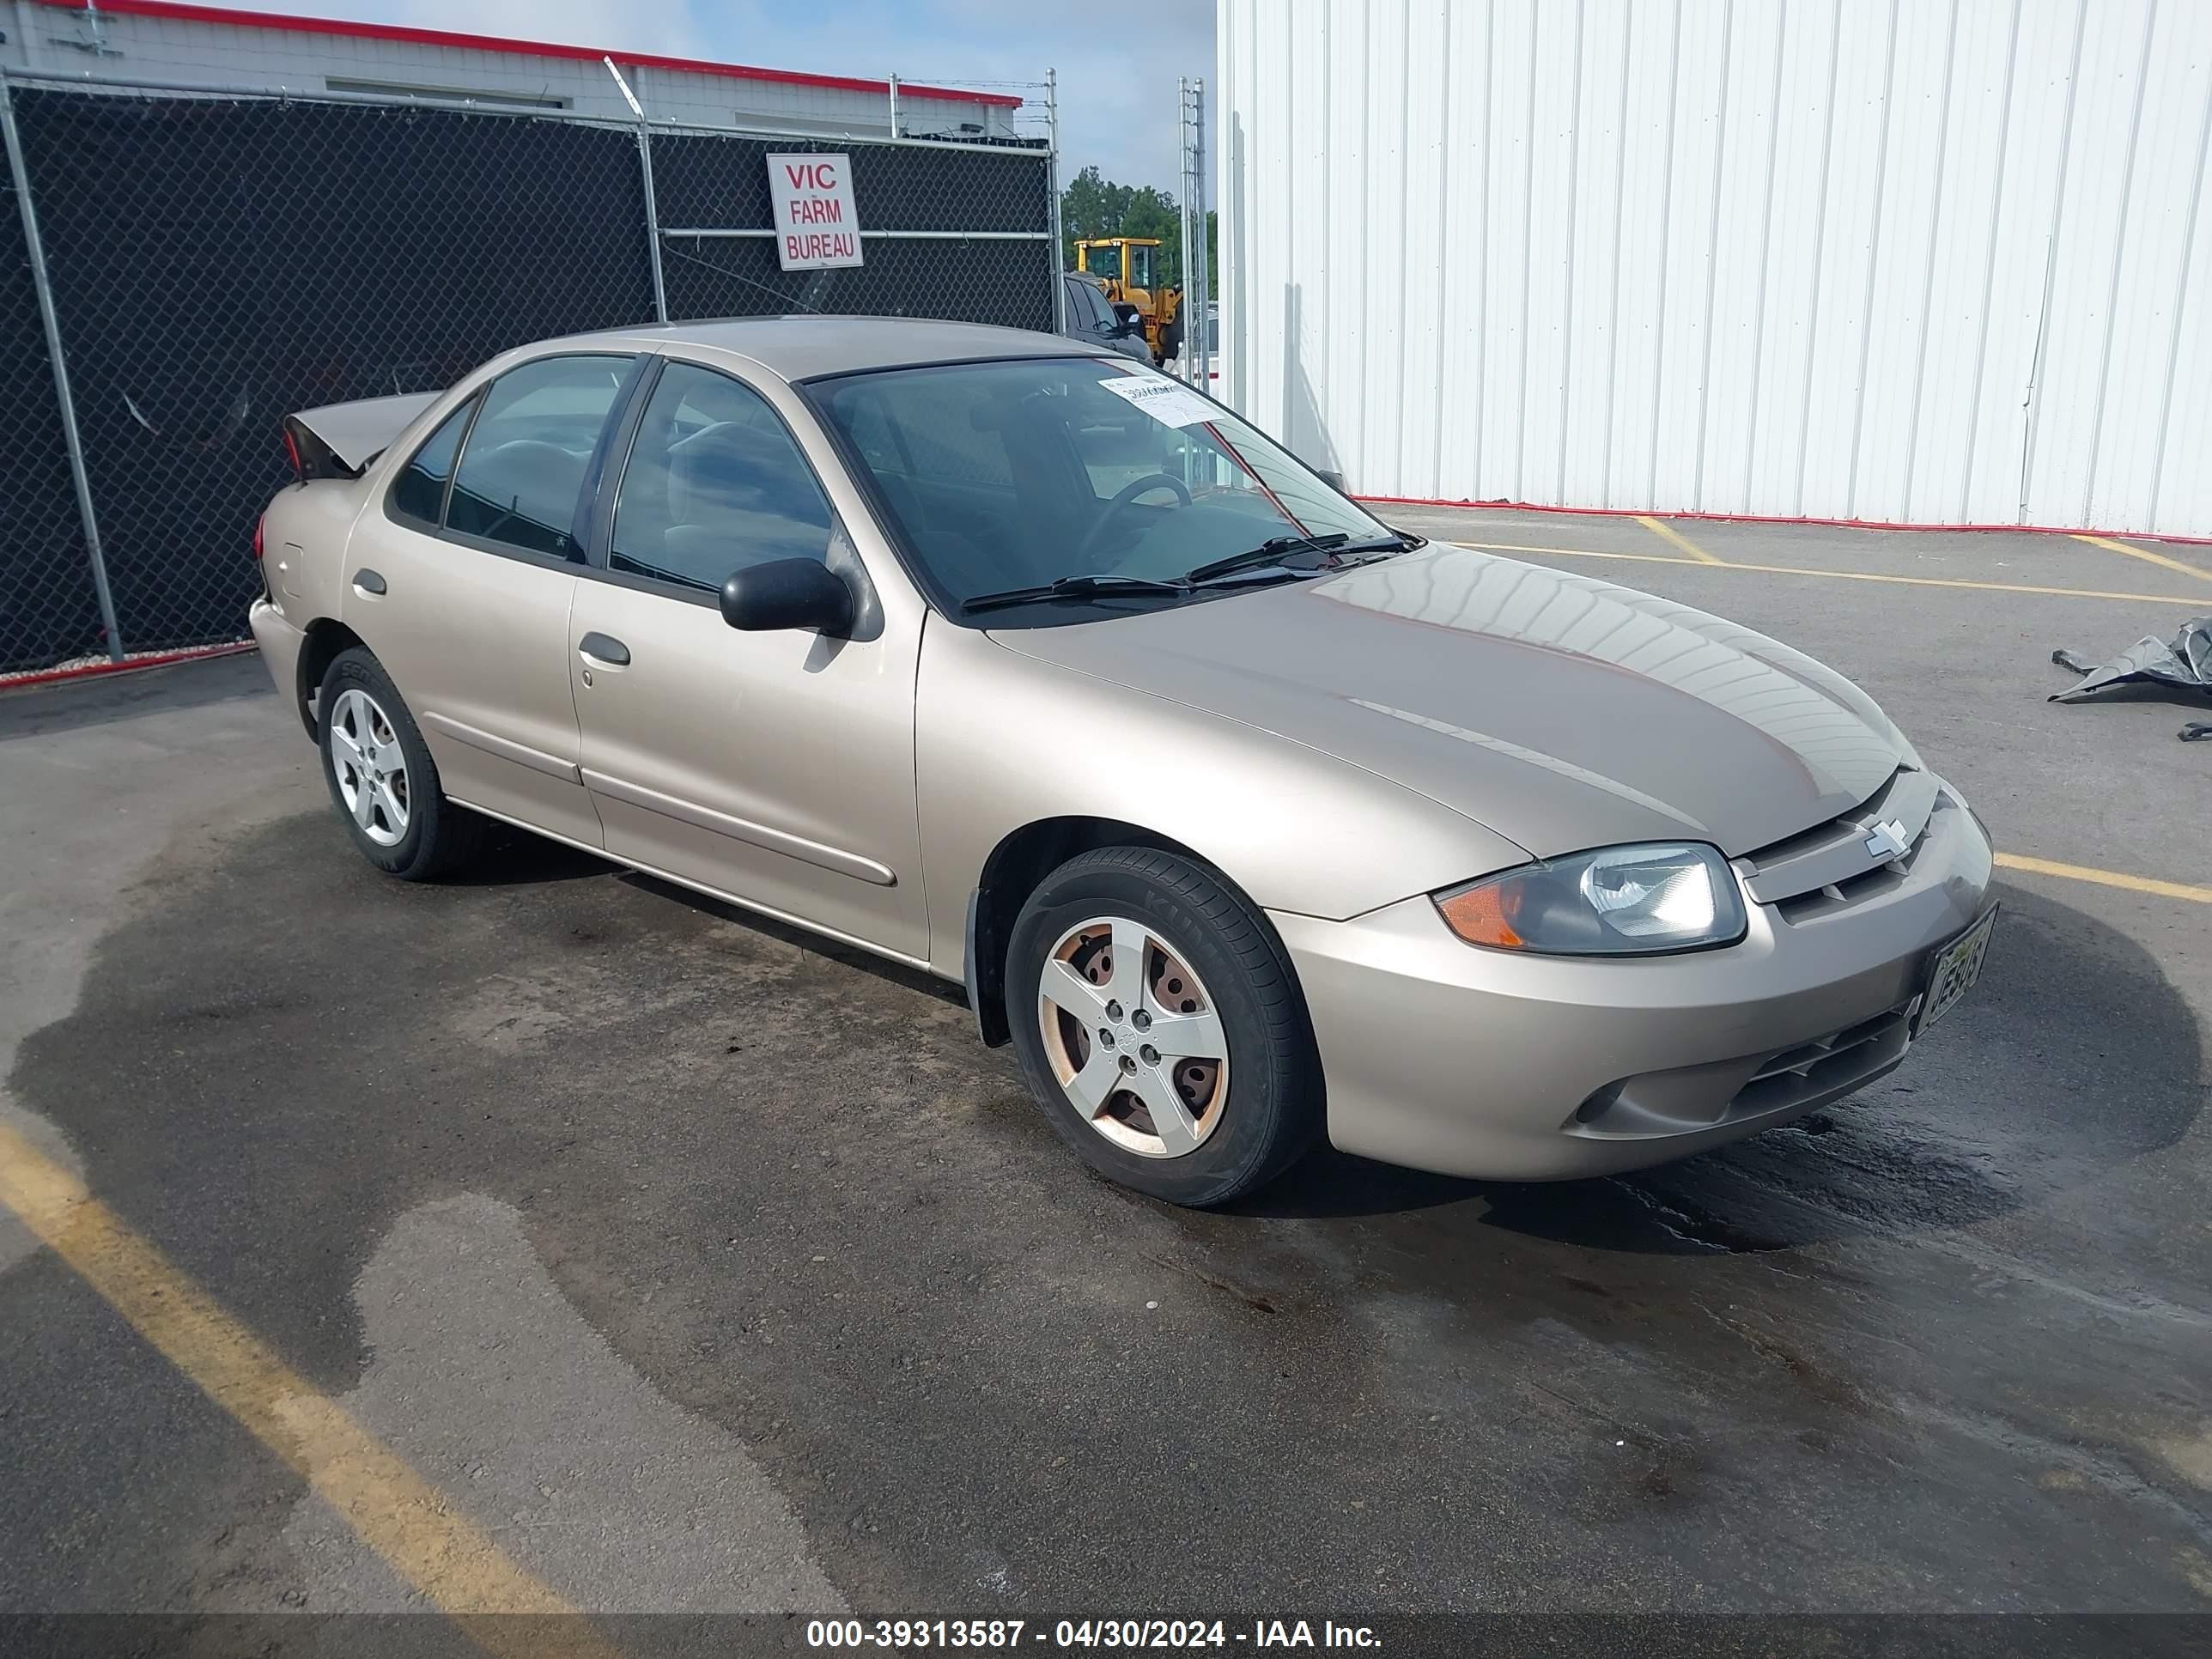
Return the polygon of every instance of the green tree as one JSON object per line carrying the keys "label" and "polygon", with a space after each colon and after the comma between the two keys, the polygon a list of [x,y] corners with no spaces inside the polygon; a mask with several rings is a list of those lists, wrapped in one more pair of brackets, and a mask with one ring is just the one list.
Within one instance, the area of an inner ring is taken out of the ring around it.
{"label": "green tree", "polygon": [[1083,168],[1062,193],[1062,222],[1066,244],[1062,250],[1065,266],[1073,268],[1073,243],[1076,239],[1117,235],[1133,192],[1129,187],[1105,181],[1096,165]]}
{"label": "green tree", "polygon": [[1178,207],[1174,195],[1151,185],[1132,186],[1105,179],[1096,165],[1082,168],[1062,194],[1063,265],[1075,269],[1074,244],[1078,239],[1121,236],[1158,239],[1162,244],[1157,266],[1166,283],[1179,287],[1182,279]]}
{"label": "green tree", "polygon": [[[1096,165],[1082,168],[1062,193],[1063,268],[1075,269],[1074,243],[1077,239],[1119,236],[1158,237],[1162,244],[1158,258],[1162,278],[1170,286],[1181,287],[1183,280],[1180,219],[1175,197],[1153,186],[1131,186],[1106,180]],[[1218,216],[1209,209],[1206,225],[1210,297],[1218,296]]]}

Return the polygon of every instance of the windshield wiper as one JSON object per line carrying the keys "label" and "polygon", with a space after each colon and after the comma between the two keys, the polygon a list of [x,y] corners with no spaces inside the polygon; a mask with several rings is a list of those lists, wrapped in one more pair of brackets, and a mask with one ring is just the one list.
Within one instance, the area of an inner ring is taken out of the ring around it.
{"label": "windshield wiper", "polygon": [[1052,599],[1162,594],[1182,596],[1190,592],[1188,580],[1164,580],[1117,575],[1110,574],[1062,577],[1048,584],[984,593],[964,600],[960,607],[963,614]]}
{"label": "windshield wiper", "polygon": [[1247,569],[1279,563],[1286,555],[1302,552],[1333,552],[1351,540],[1346,532],[1334,532],[1318,536],[1291,535],[1273,538],[1254,548],[1205,563],[1184,574],[1184,580],[1196,583]]}
{"label": "windshield wiper", "polygon": [[[1288,556],[1308,552],[1324,554],[1333,560],[1352,554],[1401,550],[1409,545],[1408,538],[1397,534],[1354,543],[1345,532],[1314,536],[1285,536],[1274,538],[1247,551],[1218,559],[1186,572],[1182,580],[1194,585],[1243,571],[1285,563]],[[1296,570],[1321,567],[1285,566]]]}
{"label": "windshield wiper", "polygon": [[1395,552],[1419,544],[1414,538],[1399,533],[1354,543],[1345,532],[1318,535],[1276,537],[1255,548],[1203,564],[1176,579],[1163,579],[1128,576],[1110,573],[1063,577],[1048,584],[984,593],[964,600],[960,606],[963,614],[1051,600],[1109,597],[1188,596],[1196,588],[1225,576],[1281,565],[1288,574],[1308,574],[1322,566],[1286,566],[1285,558],[1305,553],[1322,554],[1332,562],[1350,555]]}

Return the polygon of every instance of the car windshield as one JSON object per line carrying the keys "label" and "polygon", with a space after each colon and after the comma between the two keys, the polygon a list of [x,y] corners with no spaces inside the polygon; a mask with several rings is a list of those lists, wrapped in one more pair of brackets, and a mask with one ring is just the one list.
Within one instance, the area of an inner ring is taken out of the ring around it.
{"label": "car windshield", "polygon": [[991,626],[1048,626],[1193,597],[1158,588],[1142,595],[1141,582],[1170,583],[1194,570],[1285,538],[1341,538],[1352,545],[1389,540],[1395,534],[1246,422],[1175,380],[1121,359],[1048,358],[881,370],[814,382],[807,391],[872,477],[904,545],[941,601],[956,615],[968,600],[1073,578],[1110,577],[1127,591],[1103,594],[1096,583],[1054,601],[991,613]]}

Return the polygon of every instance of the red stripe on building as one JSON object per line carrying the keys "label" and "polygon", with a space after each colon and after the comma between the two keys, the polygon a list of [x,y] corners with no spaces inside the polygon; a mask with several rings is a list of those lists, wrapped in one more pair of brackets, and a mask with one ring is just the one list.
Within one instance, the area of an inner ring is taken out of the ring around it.
{"label": "red stripe on building", "polygon": [[[35,3],[54,9],[308,34],[402,43],[596,63],[610,56],[618,64],[805,88],[861,92],[888,98],[891,88],[886,81],[783,70],[689,58],[460,33],[412,27],[245,10],[171,0],[35,0]],[[900,82],[902,95],[1012,108],[1023,104],[1018,97]]]}

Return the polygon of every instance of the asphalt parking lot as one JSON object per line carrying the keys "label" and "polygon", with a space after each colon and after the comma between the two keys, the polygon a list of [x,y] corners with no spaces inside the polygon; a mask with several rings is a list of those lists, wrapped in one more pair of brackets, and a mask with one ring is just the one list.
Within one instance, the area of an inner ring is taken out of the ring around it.
{"label": "asphalt parking lot", "polygon": [[[425,1527],[458,1525],[562,1604],[595,1612],[1335,1615],[1455,1612],[2212,1612],[2212,1131],[2204,1121],[2212,958],[2212,750],[2176,743],[2185,708],[2149,696],[2061,708],[2055,646],[2100,658],[2212,607],[2212,549],[2021,535],[1873,532],[1385,507],[1392,522],[1657,592],[1778,635],[1864,684],[1992,825],[2005,911],[1981,987],[1893,1075],[1799,1126],[1645,1176],[1547,1188],[1443,1181],[1324,1155],[1229,1213],[1172,1212],[1094,1181],[1066,1152],[951,989],[520,836],[466,881],[409,888],[369,869],[330,810],[312,750],[251,655],[0,699],[0,1138],[17,1207],[81,1179],[101,1217],[57,1249],[0,1210],[0,1611],[338,1612],[422,1607]],[[421,1514],[368,1519],[316,1448],[337,1421],[421,1483]],[[191,1380],[212,1373],[260,1402],[241,1417]],[[197,1286],[207,1316],[167,1314]]]}

